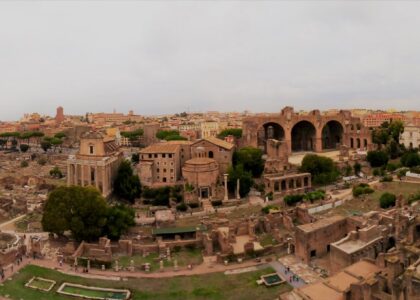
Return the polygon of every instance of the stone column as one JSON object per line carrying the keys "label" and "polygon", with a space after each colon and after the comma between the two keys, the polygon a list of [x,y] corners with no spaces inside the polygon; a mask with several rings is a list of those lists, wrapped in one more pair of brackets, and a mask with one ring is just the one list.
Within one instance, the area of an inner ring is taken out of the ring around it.
{"label": "stone column", "polygon": [[87,173],[88,179],[88,184],[89,186],[93,185],[92,183],[92,179],[91,175],[92,169],[91,165],[88,165],[88,175]]}
{"label": "stone column", "polygon": [[71,164],[68,163],[67,166],[67,184],[68,186],[72,185],[71,178],[72,177],[71,172]]}
{"label": "stone column", "polygon": [[102,168],[102,193],[103,195],[107,195],[107,182],[106,177],[107,179],[106,174],[106,168],[104,165]]}
{"label": "stone column", "polygon": [[81,178],[82,182],[81,185],[82,187],[85,186],[84,173],[85,173],[84,170],[84,165],[82,164],[80,165],[81,173]]}
{"label": "stone column", "polygon": [[98,167],[96,164],[94,168],[95,174],[95,186],[100,192],[99,188],[99,184],[98,171]]}
{"label": "stone column", "polygon": [[238,177],[237,182],[236,193],[236,197],[238,201],[240,198],[240,191],[239,193],[240,189],[240,180]]}
{"label": "stone column", "polygon": [[224,200],[227,201],[228,199],[228,193],[227,180],[228,174],[224,174]]}
{"label": "stone column", "polygon": [[73,166],[72,164],[73,170],[73,183],[74,185],[78,185],[78,171],[77,164],[76,162]]}

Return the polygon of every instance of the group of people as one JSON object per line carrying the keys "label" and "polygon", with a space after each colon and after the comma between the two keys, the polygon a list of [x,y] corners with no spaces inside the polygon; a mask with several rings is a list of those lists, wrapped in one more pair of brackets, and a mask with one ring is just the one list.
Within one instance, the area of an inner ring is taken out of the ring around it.
{"label": "group of people", "polygon": [[[297,282],[301,279],[298,278],[300,277],[294,274],[293,274],[289,277],[289,281],[290,283],[293,282]],[[290,271],[290,267],[285,267],[285,274],[287,275],[289,273],[293,273]]]}

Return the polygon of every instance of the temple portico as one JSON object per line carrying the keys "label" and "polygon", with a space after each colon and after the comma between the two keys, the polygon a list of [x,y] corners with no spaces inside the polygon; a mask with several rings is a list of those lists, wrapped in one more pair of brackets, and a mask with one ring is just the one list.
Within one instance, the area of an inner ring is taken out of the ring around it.
{"label": "temple portico", "polygon": [[122,159],[122,153],[118,149],[113,140],[106,140],[101,134],[91,132],[82,137],[80,149],[78,154],[69,156],[67,163],[67,185],[90,186],[95,186],[101,193],[105,197],[111,194],[112,190],[112,184],[119,165]]}

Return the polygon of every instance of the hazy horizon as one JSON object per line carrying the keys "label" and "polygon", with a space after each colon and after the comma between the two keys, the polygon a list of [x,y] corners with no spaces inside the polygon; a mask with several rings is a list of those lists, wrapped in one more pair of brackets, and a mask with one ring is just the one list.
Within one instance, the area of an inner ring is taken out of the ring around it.
{"label": "hazy horizon", "polygon": [[132,109],[136,114],[157,115],[187,111],[229,111],[276,112],[285,106],[293,106],[296,110],[365,108],[374,109],[420,110],[420,85],[416,82],[420,75],[420,36],[417,31],[420,26],[420,2],[343,2],[315,1],[283,2],[220,1],[216,2],[164,1],[155,2],[115,1],[33,2],[0,2],[0,120],[17,120],[25,113],[34,112],[54,116],[56,107],[63,106],[66,114],[82,115],[88,112],[127,112]]}

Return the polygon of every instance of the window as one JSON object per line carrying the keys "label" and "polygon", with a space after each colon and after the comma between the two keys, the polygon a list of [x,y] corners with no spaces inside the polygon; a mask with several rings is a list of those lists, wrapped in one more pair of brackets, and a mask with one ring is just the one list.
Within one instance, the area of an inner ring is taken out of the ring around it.
{"label": "window", "polygon": [[174,171],[174,169],[170,169],[170,172],[173,173]]}
{"label": "window", "polygon": [[152,158],[152,154],[147,155],[150,157],[148,158]]}
{"label": "window", "polygon": [[166,177],[164,177],[162,178],[163,182],[167,182],[167,181]]}
{"label": "window", "polygon": [[214,156],[213,151],[209,151],[208,153],[208,157],[211,158],[215,157]]}
{"label": "window", "polygon": [[158,168],[157,167],[156,172],[159,172],[161,170]]}
{"label": "window", "polygon": [[158,154],[154,154],[154,158],[157,158],[158,156]]}
{"label": "window", "polygon": [[172,154],[168,154],[168,157],[171,158],[172,158]]}
{"label": "window", "polygon": [[89,147],[90,151],[89,149],[90,153],[90,154],[94,154],[94,147],[95,146],[91,145]]}
{"label": "window", "polygon": [[167,171],[166,167],[165,169],[164,167],[163,172],[165,172],[166,174]]}
{"label": "window", "polygon": [[162,158],[165,158],[166,156],[166,154],[162,154]]}

